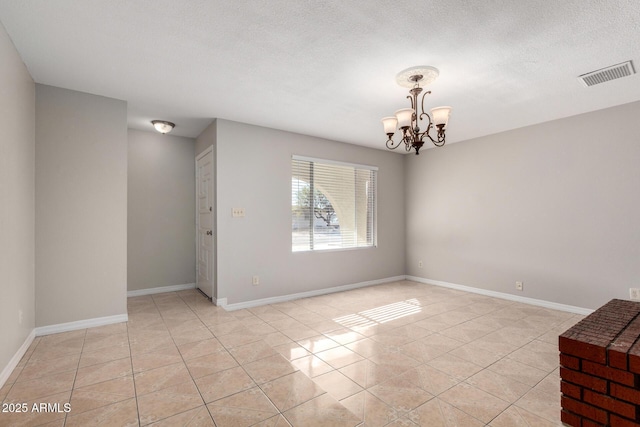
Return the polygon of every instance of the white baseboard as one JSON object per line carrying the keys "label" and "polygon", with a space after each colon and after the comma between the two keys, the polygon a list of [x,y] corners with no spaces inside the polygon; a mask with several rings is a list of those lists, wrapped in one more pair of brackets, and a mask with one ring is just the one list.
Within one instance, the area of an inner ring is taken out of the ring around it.
{"label": "white baseboard", "polygon": [[35,328],[35,335],[40,336],[64,332],[88,328],[107,325],[116,323],[127,322],[128,320],[128,314],[117,315],[97,318],[52,325]]}
{"label": "white baseboard", "polygon": [[219,298],[216,305],[223,307],[225,310],[230,311],[277,303],[333,293],[386,283],[405,280],[405,276],[396,276],[387,278],[339,286],[285,295],[260,299],[237,303],[227,304],[227,298]]}
{"label": "white baseboard", "polygon": [[542,307],[583,315],[588,315],[594,312],[594,310],[580,307],[563,304],[537,299],[520,296],[501,292],[482,289],[469,286],[461,285],[413,276],[406,276],[407,280],[464,291],[497,298],[509,300]]}
{"label": "white baseboard", "polygon": [[155,294],[169,292],[173,292],[192,289],[195,289],[196,285],[195,283],[187,283],[189,284],[172,285],[145,289],[128,291],[127,293],[127,297],[133,297],[138,296]]}
{"label": "white baseboard", "polygon": [[[523,303],[583,315],[591,314],[594,310],[590,309],[521,296],[469,286],[407,275],[393,277],[322,289],[254,300],[231,304],[227,304],[227,298],[212,298],[213,304],[230,311],[310,297],[354,289],[397,281],[406,280],[464,291]],[[196,287],[195,283],[159,287],[126,292],[128,297],[154,294],[192,289]],[[56,329],[52,332],[39,333],[42,328],[36,328],[36,336],[101,325],[101,324],[93,324],[93,325],[61,330]],[[62,324],[44,328],[52,328],[72,324]],[[103,324],[114,323],[126,321],[125,319]]]}
{"label": "white baseboard", "polygon": [[36,335],[35,328],[29,334],[22,345],[14,355],[7,365],[5,367],[0,374],[0,388],[2,388],[7,380],[26,352],[33,341]]}
{"label": "white baseboard", "polygon": [[127,314],[118,315],[103,317],[46,326],[33,329],[24,342],[0,374],[0,388],[2,387],[26,352],[36,336],[41,336],[58,333],[65,332],[93,327],[102,326],[116,323],[127,322],[129,318]]}
{"label": "white baseboard", "polygon": [[224,308],[226,308],[227,304],[227,298],[218,298],[212,297],[212,301],[214,305]]}

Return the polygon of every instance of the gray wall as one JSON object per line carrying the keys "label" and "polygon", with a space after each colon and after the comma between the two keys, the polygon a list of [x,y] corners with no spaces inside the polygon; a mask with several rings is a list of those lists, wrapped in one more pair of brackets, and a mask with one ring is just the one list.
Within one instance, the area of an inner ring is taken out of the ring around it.
{"label": "gray wall", "polygon": [[[406,157],[407,274],[424,278],[508,293],[581,307],[594,309],[612,298],[629,298],[628,287],[640,287],[640,143],[636,126],[640,113],[640,102],[612,108],[528,127],[425,151],[419,156]],[[524,292],[515,291],[515,281],[524,281]],[[417,268],[421,259],[425,267]]]}
{"label": "gray wall", "polygon": [[38,84],[36,90],[36,327],[109,316],[126,314],[127,246],[127,102]]}
{"label": "gray wall", "polygon": [[[2,372],[25,341],[35,325],[34,266],[35,247],[34,226],[35,180],[34,162],[35,138],[34,128],[35,118],[35,86],[25,66],[1,23],[0,25],[0,118],[2,134],[0,138],[0,341],[0,388],[6,378],[2,378]],[[22,311],[23,318],[20,323],[19,311]]]}
{"label": "gray wall", "polygon": [[152,132],[128,130],[128,235],[127,244],[128,264],[127,285],[129,291],[166,286],[195,283],[195,140]]}
{"label": "gray wall", "polygon": [[210,125],[197,137],[195,145],[195,152],[196,156],[202,153],[206,149],[213,145],[215,150],[215,145],[217,134],[217,121],[215,118]]}
{"label": "gray wall", "polygon": [[[216,147],[217,165],[217,274],[218,298],[228,298],[229,304],[403,275],[405,246],[404,227],[403,157],[398,154],[281,131],[218,119]],[[378,166],[378,247],[344,251],[291,253],[291,158],[293,154]],[[246,218],[232,218],[231,213],[233,207],[245,208]],[[260,276],[260,285],[252,286],[252,275]]]}

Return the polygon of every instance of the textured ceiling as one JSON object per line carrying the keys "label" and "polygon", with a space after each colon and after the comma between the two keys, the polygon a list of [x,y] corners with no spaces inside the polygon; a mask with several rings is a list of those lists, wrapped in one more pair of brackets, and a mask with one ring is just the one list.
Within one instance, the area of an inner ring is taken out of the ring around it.
{"label": "textured ceiling", "polygon": [[195,137],[216,117],[381,148],[385,145],[380,118],[407,106],[406,90],[395,83],[396,72],[414,65],[431,65],[440,69],[440,77],[428,87],[433,93],[424,106],[452,105],[453,110],[448,129],[448,143],[640,100],[640,74],[588,88],[576,80],[580,74],[632,59],[637,69],[640,65],[640,3],[636,0],[488,0],[481,2],[462,0],[325,1],[317,0],[223,1],[207,0],[0,0],[0,18],[36,82],[129,101],[129,127],[150,130],[152,118],[176,122],[175,135]]}

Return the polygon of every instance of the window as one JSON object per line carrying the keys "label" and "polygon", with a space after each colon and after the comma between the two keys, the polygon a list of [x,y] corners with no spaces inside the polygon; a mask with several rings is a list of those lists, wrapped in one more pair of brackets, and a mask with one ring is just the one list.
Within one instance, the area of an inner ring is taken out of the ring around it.
{"label": "window", "polygon": [[291,199],[292,215],[292,251],[327,250],[375,246],[376,180],[377,171],[376,167],[329,161],[297,156],[292,157],[292,195]]}

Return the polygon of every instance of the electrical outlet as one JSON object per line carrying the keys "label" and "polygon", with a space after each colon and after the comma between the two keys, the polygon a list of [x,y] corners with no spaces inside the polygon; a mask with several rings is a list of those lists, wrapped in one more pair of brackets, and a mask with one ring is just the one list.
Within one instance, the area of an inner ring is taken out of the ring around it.
{"label": "electrical outlet", "polygon": [[259,285],[259,277],[260,276],[254,275],[252,279],[252,284],[255,286]]}
{"label": "electrical outlet", "polygon": [[515,285],[517,290],[522,291],[523,289],[523,282],[519,281],[516,281],[516,285]]}
{"label": "electrical outlet", "polygon": [[245,209],[243,208],[232,208],[232,217],[245,217]]}
{"label": "electrical outlet", "polygon": [[636,300],[640,301],[640,288],[631,288],[629,289],[630,299],[632,300]]}
{"label": "electrical outlet", "polygon": [[20,309],[18,310],[19,324],[22,325],[23,321],[23,311]]}
{"label": "electrical outlet", "polygon": [[421,261],[418,261],[418,266],[419,268],[423,268],[423,261],[419,260]]}

